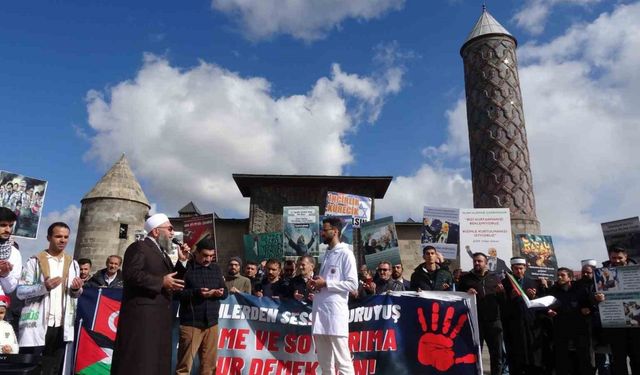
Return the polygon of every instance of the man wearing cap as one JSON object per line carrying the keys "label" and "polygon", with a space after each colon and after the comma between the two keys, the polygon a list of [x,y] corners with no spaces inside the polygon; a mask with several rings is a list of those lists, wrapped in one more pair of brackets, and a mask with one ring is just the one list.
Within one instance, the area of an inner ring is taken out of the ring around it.
{"label": "man wearing cap", "polygon": [[[515,375],[542,374],[544,365],[543,336],[544,332],[534,310],[530,310],[507,276],[502,282],[504,293],[504,303],[500,306],[503,329],[503,334],[507,355],[510,374]],[[526,277],[526,260],[521,257],[514,257],[510,259],[512,275],[529,299],[541,297],[546,287],[546,280],[543,285],[534,280]]]}
{"label": "man wearing cap", "polygon": [[[166,252],[171,246],[174,230],[166,214],[155,214],[145,221],[144,229],[148,233],[144,240],[135,242],[129,246],[125,252],[122,275],[124,283],[123,294],[111,373],[117,375],[130,374],[168,374],[171,368],[172,292],[182,290],[185,283],[176,277],[173,264]],[[190,250],[187,245],[182,245],[178,257],[184,261],[184,254]]]}
{"label": "man wearing cap", "polygon": [[227,265],[227,274],[225,278],[225,282],[226,286],[231,293],[251,293],[252,285],[251,287],[251,282],[248,278],[241,275],[240,270],[242,267],[242,260],[238,257],[232,257],[229,261]]}

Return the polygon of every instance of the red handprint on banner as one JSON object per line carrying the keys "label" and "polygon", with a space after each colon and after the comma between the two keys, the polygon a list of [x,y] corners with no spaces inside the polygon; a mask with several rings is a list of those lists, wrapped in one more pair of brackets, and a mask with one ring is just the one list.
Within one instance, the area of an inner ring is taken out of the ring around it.
{"label": "red handprint on banner", "polygon": [[417,309],[418,319],[424,333],[419,340],[418,353],[418,360],[422,365],[435,367],[439,371],[446,371],[451,368],[454,364],[472,364],[476,362],[476,354],[472,353],[456,358],[453,348],[453,343],[459,332],[467,321],[467,314],[460,315],[454,328],[450,331],[452,319],[454,314],[454,308],[451,306],[447,308],[440,330],[438,326],[440,315],[440,305],[436,302],[432,303],[431,330],[429,331],[422,307]]}

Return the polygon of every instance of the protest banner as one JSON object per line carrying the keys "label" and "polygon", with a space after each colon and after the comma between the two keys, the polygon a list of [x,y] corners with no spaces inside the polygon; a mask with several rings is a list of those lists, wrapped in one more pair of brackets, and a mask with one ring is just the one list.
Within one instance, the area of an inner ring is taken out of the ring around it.
{"label": "protest banner", "polygon": [[[474,297],[465,293],[423,292],[395,292],[388,294],[378,295],[352,305],[349,312],[349,345],[357,375],[390,374],[402,375],[447,373],[466,375],[478,375],[482,373],[477,320]],[[219,313],[216,374],[320,374],[311,332],[311,306],[292,299],[275,300],[267,297],[259,298],[248,294],[236,293],[221,301]],[[105,375],[109,373],[117,328],[122,289],[87,288],[79,298],[78,305],[74,374],[91,375]],[[177,337],[171,345],[175,348]]]}
{"label": "protest banner", "polygon": [[[356,375],[385,374],[407,375],[422,374],[481,374],[481,367],[475,301],[466,293],[410,292],[394,292],[394,293],[374,296],[351,307],[349,314],[349,344]],[[320,374],[311,332],[311,307],[295,300],[275,300],[237,293],[231,295],[222,302],[220,309],[217,374]]]}
{"label": "protest banner", "polygon": [[628,256],[640,263],[640,219],[636,217],[631,218],[608,222],[602,223],[601,225],[607,249],[613,245],[623,246],[627,250]]}
{"label": "protest banner", "polygon": [[[206,214],[204,215],[194,216],[185,218],[183,222],[183,242],[192,249],[195,249],[197,243],[206,238],[211,238],[215,242],[215,227],[214,214]],[[217,250],[215,251],[213,262],[217,262]]]}
{"label": "protest banner", "polygon": [[122,289],[110,288],[84,288],[82,295],[78,299],[75,331],[76,335],[75,348],[74,374],[87,375],[105,375],[110,373],[113,350],[114,350],[122,293]]}
{"label": "protest banner", "polygon": [[269,233],[247,234],[243,236],[245,261],[253,261],[258,263],[264,260],[273,259],[283,260],[283,235],[279,232],[271,232]]}
{"label": "protest banner", "polygon": [[427,246],[432,246],[447,259],[456,259],[457,255],[459,239],[459,209],[445,208],[437,208],[424,206],[422,235],[421,236],[421,245],[423,250]]}
{"label": "protest banner", "polygon": [[460,267],[464,270],[469,270],[473,268],[472,259],[472,254],[476,252],[482,252],[487,255],[488,259],[487,265],[490,272],[499,273],[508,272],[510,268],[507,263],[512,256],[512,243],[510,217],[509,209],[460,209]]}
{"label": "protest banner", "polygon": [[401,262],[399,251],[397,234],[393,217],[387,217],[362,223],[360,231],[361,235],[360,240],[361,242],[359,248],[364,250],[366,265],[371,270],[375,270],[381,261],[388,261],[393,265]]}
{"label": "protest banner", "polygon": [[33,239],[37,238],[38,230],[44,202],[47,185],[47,181],[37,179],[18,174],[0,170],[0,206],[8,208],[16,213],[17,218],[13,232],[13,236]]}
{"label": "protest banner", "polygon": [[[350,216],[324,215],[320,215],[319,219],[320,231],[320,235],[322,232],[322,224],[323,220],[327,217],[335,217],[339,218],[342,224],[341,234],[340,237],[340,241],[349,245],[349,249],[353,250],[353,218]],[[318,263],[322,263],[327,249],[328,249],[328,245],[323,243],[320,239],[319,248],[319,255],[317,259]]]}
{"label": "protest banner", "polygon": [[283,207],[283,249],[285,257],[296,257],[304,255],[318,256],[319,230],[319,208],[316,206],[291,206],[287,207]]}
{"label": "protest banner", "polygon": [[527,263],[527,276],[531,278],[536,279],[543,277],[555,281],[558,266],[554,248],[551,236],[546,235],[526,234],[515,235],[517,245],[521,256],[525,258]]}
{"label": "protest banner", "polygon": [[353,217],[353,228],[359,228],[362,223],[371,220],[372,198],[350,194],[328,191],[327,196],[325,210],[325,216],[341,216],[345,215]]}
{"label": "protest banner", "polygon": [[594,281],[597,293],[603,293],[606,299],[598,305],[602,327],[606,328],[627,327],[632,327],[636,328],[640,327],[640,266],[625,266],[623,267],[606,267],[595,269],[594,274]]}

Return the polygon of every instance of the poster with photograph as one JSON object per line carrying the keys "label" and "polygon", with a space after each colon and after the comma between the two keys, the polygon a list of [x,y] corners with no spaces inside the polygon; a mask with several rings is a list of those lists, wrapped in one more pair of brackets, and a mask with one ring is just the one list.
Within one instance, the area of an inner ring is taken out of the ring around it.
{"label": "poster with photograph", "polygon": [[318,243],[320,242],[319,233],[319,208],[316,206],[290,206],[283,208],[283,248],[285,257],[298,257],[304,255],[318,256]]}
{"label": "poster with photograph", "polygon": [[[339,218],[342,222],[342,226],[340,238],[340,241],[348,244],[350,249],[353,250],[353,218],[350,216],[324,215],[320,215],[319,223],[320,227],[320,234],[322,234],[322,222],[325,218],[330,216]],[[328,246],[322,242],[322,236],[320,235],[319,239],[319,250],[318,263],[322,263]]]}
{"label": "poster with photograph", "polygon": [[602,327],[606,328],[627,327],[632,327],[636,328],[640,327],[640,266],[626,266],[622,267],[617,267],[601,268],[595,269],[594,276],[594,281],[597,293],[603,293],[606,299],[598,305]]}
{"label": "poster with photograph", "polygon": [[365,261],[369,270],[375,270],[381,261],[388,261],[394,264],[401,263],[399,251],[397,233],[393,217],[386,217],[375,220],[362,223],[360,231],[361,242],[359,248],[363,250],[365,254]]}
{"label": "poster with photograph", "polygon": [[422,233],[421,238],[421,243],[422,249],[429,245],[434,247],[447,259],[456,259],[459,240],[459,209],[429,207],[425,206],[424,208]]}
{"label": "poster with photograph", "polygon": [[8,208],[16,213],[17,218],[13,232],[13,236],[33,239],[37,238],[39,224],[41,217],[47,185],[47,181],[42,180],[29,177],[19,174],[6,171],[0,171],[0,206]]}
{"label": "poster with photograph", "polygon": [[327,196],[325,210],[325,215],[330,216],[340,216],[345,215],[353,217],[353,227],[358,228],[360,227],[361,223],[371,220],[372,198],[350,194],[328,191]]}
{"label": "poster with photograph", "polygon": [[183,222],[184,243],[188,245],[191,249],[195,249],[197,243],[205,238],[211,238],[215,242],[215,233],[214,214],[205,214],[207,215],[202,215],[185,218]]}
{"label": "poster with photograph", "polygon": [[[640,262],[640,219],[636,217],[608,222],[601,224],[607,249],[613,245],[618,245],[622,246],[626,249],[629,256],[638,262]],[[609,254],[602,254],[607,258]]]}
{"label": "poster with photograph", "polygon": [[527,263],[527,276],[534,279],[545,278],[555,281],[558,267],[555,253],[551,236],[546,235],[526,234],[516,234],[515,237],[517,246],[521,256],[525,258]]}
{"label": "poster with photograph", "polygon": [[482,209],[460,209],[460,267],[465,271],[473,268],[472,257],[472,253],[481,252],[487,255],[488,259],[488,267],[490,272],[499,273],[506,272],[510,270],[509,262],[512,255],[512,241],[510,217],[509,209],[489,208]]}
{"label": "poster with photograph", "polygon": [[264,260],[273,259],[283,260],[283,245],[282,241],[283,237],[282,233],[278,232],[269,232],[271,233],[249,234],[243,235],[245,260],[248,261],[253,261],[258,263]]}

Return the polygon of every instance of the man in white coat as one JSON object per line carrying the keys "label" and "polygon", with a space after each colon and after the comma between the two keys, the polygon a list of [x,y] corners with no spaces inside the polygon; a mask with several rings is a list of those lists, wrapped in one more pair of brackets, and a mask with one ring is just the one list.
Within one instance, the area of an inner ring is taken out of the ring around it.
{"label": "man in white coat", "polygon": [[28,259],[25,264],[17,290],[17,297],[25,302],[19,324],[19,344],[22,352],[42,355],[43,375],[56,375],[69,373],[63,367],[66,351],[71,348],[67,344],[74,340],[74,327],[77,299],[82,292],[83,281],[79,276],[80,272],[78,263],[68,254],[64,251],[69,240],[70,230],[68,224],[57,222],[50,225],[47,232],[48,248]]}
{"label": "man in white coat", "polygon": [[358,287],[357,269],[354,254],[345,243],[340,242],[341,228],[342,224],[339,218],[333,217],[328,217],[323,220],[322,227],[322,238],[324,243],[328,245],[324,261],[321,266],[319,275],[308,281],[308,287],[315,293],[312,310],[312,331],[322,375],[332,375],[337,367],[339,374],[348,375],[354,375],[354,369],[348,345],[348,296],[350,292],[356,292]]}

